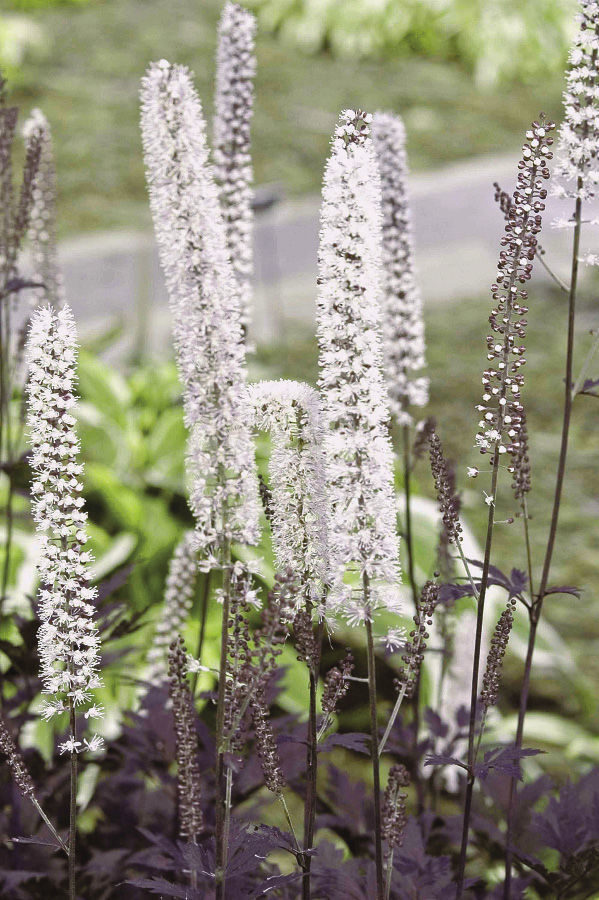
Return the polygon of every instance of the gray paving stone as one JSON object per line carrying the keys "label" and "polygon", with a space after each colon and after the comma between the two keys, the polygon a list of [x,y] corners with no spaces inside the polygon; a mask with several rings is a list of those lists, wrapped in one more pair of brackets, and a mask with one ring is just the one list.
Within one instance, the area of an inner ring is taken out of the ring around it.
{"label": "gray paving stone", "polygon": [[[410,183],[416,244],[416,261],[424,300],[427,304],[488,297],[489,284],[494,280],[500,236],[504,225],[493,196],[493,183],[496,179],[506,191],[514,188],[517,158],[513,157],[477,159],[413,176]],[[105,328],[107,321],[122,320],[127,334],[122,347],[135,345],[151,351],[161,348],[168,339],[168,316],[165,290],[152,235],[120,232],[74,238],[60,246],[67,296],[85,333],[94,334]],[[255,237],[255,294],[254,339],[260,341],[275,340],[299,323],[306,327],[313,327],[318,239],[318,198],[313,197],[282,203],[257,217]],[[557,216],[568,216],[570,204],[549,200],[542,240],[552,265],[558,273],[567,278],[570,236],[568,232],[551,230],[548,223]],[[548,278],[540,266],[536,265],[536,278]],[[599,217],[599,203],[588,213]]]}

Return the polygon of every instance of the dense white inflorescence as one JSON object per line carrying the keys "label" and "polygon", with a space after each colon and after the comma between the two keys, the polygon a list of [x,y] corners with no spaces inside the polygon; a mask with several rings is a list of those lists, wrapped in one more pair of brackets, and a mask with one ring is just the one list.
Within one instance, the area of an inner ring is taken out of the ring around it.
{"label": "dense white inflorescence", "polygon": [[[329,518],[329,550],[334,583],[331,598],[354,624],[371,616],[377,605],[399,610],[397,587],[400,575],[396,527],[397,509],[393,483],[393,455],[388,429],[388,398],[382,371],[382,353],[380,337],[381,233],[381,202],[380,183],[369,131],[370,116],[349,110],[343,113],[334,136],[324,176],[319,257],[319,287],[317,309],[321,392],[324,412]],[[371,599],[365,604],[363,584],[368,584]]]}
{"label": "dense white inflorescence", "polygon": [[[558,149],[556,153],[557,163],[554,175],[553,192],[556,196],[587,201],[594,198],[599,184],[599,157],[598,153],[599,137],[599,2],[595,0],[580,0],[579,28],[569,55],[570,67],[566,77],[566,89],[564,93],[564,120],[560,128]],[[595,252],[582,251],[579,258],[583,264],[595,266],[599,264],[599,257]],[[575,223],[573,219],[555,219],[552,225],[557,228],[573,227]]]}
{"label": "dense white inflorescence", "polygon": [[[42,709],[42,715],[46,720],[73,707],[84,709],[84,718],[100,718],[102,709],[93,703],[92,691],[101,685],[99,674],[99,638],[94,621],[96,590],[89,582],[90,552],[85,550],[87,517],[81,492],[82,465],[78,462],[79,442],[74,428],[76,421],[74,417],[77,350],[76,328],[70,308],[66,306],[57,312],[48,307],[38,309],[32,317],[26,355],[29,368],[27,422],[31,446],[32,492],[32,512],[41,543],[40,561],[38,567],[41,585],[39,596],[39,615],[41,622],[38,635],[43,693],[51,696]],[[78,752],[83,749],[99,749],[101,738],[79,741],[72,735],[61,747],[62,752]]]}
{"label": "dense white inflorescence", "polygon": [[176,547],[170,562],[165,587],[162,613],[156,626],[154,641],[147,655],[148,669],[146,679],[149,683],[164,682],[168,679],[168,658],[170,645],[174,637],[180,633],[192,608],[198,573],[198,564],[194,532],[190,530],[185,533]]}
{"label": "dense white inflorescence", "polygon": [[262,382],[252,385],[249,390],[256,417],[256,428],[270,432],[272,444],[269,463],[270,485],[272,497],[272,520],[273,544],[279,572],[293,571],[302,586],[303,593],[298,598],[309,599],[321,614],[324,591],[328,582],[327,522],[326,517],[326,481],[323,445],[323,426],[318,392],[306,384],[283,380]]}
{"label": "dense white inflorescence", "polygon": [[373,118],[372,136],[381,182],[382,199],[383,281],[382,304],[382,325],[383,353],[389,393],[391,411],[401,425],[411,424],[410,406],[423,407],[428,401],[428,378],[414,376],[425,364],[425,347],[421,297],[414,271],[414,255],[412,226],[407,184],[408,174],[404,124],[398,116],[378,112]]}
{"label": "dense white inflorescence", "polygon": [[212,169],[208,161],[205,125],[200,102],[187,69],[162,61],[151,66],[142,82],[142,133],[151,208],[174,321],[174,337],[180,376],[184,386],[185,421],[191,433],[188,457],[190,504],[196,520],[196,542],[203,555],[199,565],[204,571],[219,564],[222,545],[232,539],[251,545],[259,540],[259,510],[258,487],[252,435],[252,410],[247,398],[246,374],[238,288],[227,252],[225,229]]}
{"label": "dense white inflorescence", "polygon": [[239,288],[242,324],[247,327],[251,318],[253,255],[252,165],[250,151],[250,130],[253,107],[254,82],[256,67],[254,44],[256,25],[254,15],[229,1],[225,6],[220,20],[217,57],[215,112],[213,127],[213,155],[215,174],[225,223],[227,243],[234,272]]}
{"label": "dense white inflorescence", "polygon": [[46,300],[59,309],[64,303],[64,286],[57,256],[56,229],[56,176],[51,131],[47,119],[39,109],[34,109],[24,124],[23,135],[27,142],[34,132],[38,132],[41,146],[39,165],[34,181],[28,235],[31,244],[33,268],[32,281],[41,283],[43,287],[35,288],[32,292],[33,305]]}
{"label": "dense white inflorescence", "polygon": [[[599,2],[595,0],[580,0],[579,28],[569,55],[570,67],[566,77],[567,82],[564,98],[565,117],[560,129],[553,192],[557,195],[575,199],[580,196],[584,200],[593,199],[599,182],[599,158],[597,150],[599,139]],[[580,177],[582,184],[579,190],[578,183]]]}

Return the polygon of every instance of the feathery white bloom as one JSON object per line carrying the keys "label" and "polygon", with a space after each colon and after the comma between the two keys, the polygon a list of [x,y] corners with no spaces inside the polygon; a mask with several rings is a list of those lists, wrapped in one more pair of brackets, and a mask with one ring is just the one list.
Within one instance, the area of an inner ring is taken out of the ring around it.
{"label": "feathery white bloom", "polygon": [[273,505],[272,516],[273,543],[278,571],[292,570],[307,591],[306,596],[317,608],[321,607],[324,589],[328,581],[327,564],[326,480],[323,447],[323,426],[318,392],[306,384],[292,381],[264,381],[250,386],[249,395],[255,410],[257,428],[270,432],[272,443],[269,467]]}
{"label": "feathery white bloom", "polygon": [[255,17],[235,3],[227,2],[223,10],[219,25],[215,104],[215,114],[213,124],[213,155],[215,172],[226,229],[227,244],[235,276],[239,286],[242,324],[247,327],[251,317],[253,254],[252,165],[250,151],[250,129],[253,106],[253,85],[256,69],[254,42],[256,26]]}
{"label": "feathery white bloom", "polygon": [[[579,196],[584,200],[593,199],[599,183],[599,159],[597,153],[597,146],[599,142],[599,2],[595,0],[580,0],[579,28],[569,55],[570,67],[566,77],[566,89],[564,93],[565,118],[561,126],[554,179],[554,194],[575,199]],[[578,185],[579,177],[583,181],[579,192]]]}
{"label": "feathery white bloom", "polygon": [[383,280],[382,321],[383,351],[391,409],[399,424],[411,424],[412,418],[407,408],[412,405],[422,407],[428,402],[428,378],[413,376],[425,366],[425,348],[421,298],[414,271],[413,234],[407,184],[408,171],[403,121],[397,116],[377,112],[373,117],[372,136],[381,182],[382,200]]}
{"label": "feathery white bloom", "polygon": [[195,547],[195,533],[191,530],[185,533],[176,547],[170,562],[165,586],[162,613],[156,626],[154,641],[147,655],[148,669],[146,680],[151,683],[166,681],[168,677],[168,655],[170,643],[181,630],[192,607],[198,571],[197,551]]}
{"label": "feathery white bloom", "polygon": [[32,291],[32,306],[46,300],[59,309],[64,303],[64,288],[61,270],[58,264],[56,234],[56,175],[50,126],[44,114],[38,109],[34,109],[23,126],[23,137],[27,140],[35,133],[39,134],[40,146],[40,158],[32,192],[32,206],[30,214],[28,235],[32,250],[33,271],[32,280],[44,284],[43,288],[37,288]]}
{"label": "feathery white bloom", "polygon": [[[388,398],[382,372],[382,350],[378,331],[380,323],[381,242],[380,183],[368,128],[370,116],[349,110],[342,114],[332,142],[332,150],[324,175],[319,256],[319,287],[317,307],[320,373],[324,412],[329,517],[329,550],[334,584],[332,602],[341,604],[350,621],[360,621],[380,604],[398,608],[397,585],[400,577],[396,525],[397,509],[393,486],[393,456],[388,430]],[[345,583],[353,575],[370,580],[371,605],[364,611],[359,586]]]}
{"label": "feathery white bloom", "polygon": [[[31,487],[33,517],[41,537],[39,611],[41,623],[38,634],[43,692],[53,697],[44,707],[41,714],[46,720],[67,709],[72,702],[76,707],[91,704],[93,690],[101,685],[99,674],[99,638],[93,617],[97,590],[89,584],[89,565],[92,560],[91,553],[82,549],[87,540],[86,523],[81,478],[83,467],[77,460],[80,447],[74,426],[77,344],[75,324],[70,308],[65,306],[57,312],[48,307],[38,309],[32,317],[26,354],[29,369],[27,422],[30,436],[33,479]],[[81,744],[72,740],[63,747],[79,751]]]}
{"label": "feathery white bloom", "polygon": [[191,433],[188,460],[191,507],[195,517],[197,546],[208,558],[215,560],[224,541],[237,540],[250,545],[259,540],[259,506],[257,477],[251,431],[252,410],[247,400],[245,364],[238,289],[227,251],[225,229],[212,169],[208,161],[205,126],[200,102],[187,69],[162,61],[151,66],[142,82],[142,133],[150,200],[157,241],[165,274],[174,324],[174,336],[179,369],[184,388],[185,421]]}

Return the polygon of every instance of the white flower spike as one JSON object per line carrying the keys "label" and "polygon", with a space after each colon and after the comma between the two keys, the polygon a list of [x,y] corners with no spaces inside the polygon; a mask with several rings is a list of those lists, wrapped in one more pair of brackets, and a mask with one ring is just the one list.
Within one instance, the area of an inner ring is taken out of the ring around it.
{"label": "white flower spike", "polygon": [[[319,288],[317,308],[321,391],[323,398],[329,515],[329,548],[334,585],[331,599],[341,605],[350,622],[360,622],[379,606],[400,610],[397,589],[400,576],[396,524],[397,511],[393,485],[393,455],[388,429],[388,398],[382,371],[382,354],[380,338],[381,230],[381,205],[380,182],[369,132],[370,116],[361,112],[345,111],[336,130],[324,177],[319,258]],[[370,581],[370,608],[363,609],[362,585],[355,582],[356,577]]]}
{"label": "white flower spike", "polygon": [[191,433],[188,460],[190,504],[196,520],[196,543],[204,558],[205,567],[216,565],[224,542],[258,543],[259,535],[259,505],[257,476],[251,430],[252,411],[247,400],[244,348],[240,316],[239,289],[230,262],[216,184],[208,158],[205,126],[201,105],[187,69],[162,61],[151,66],[142,82],[142,134],[152,214],[173,317],[175,345],[180,376],[184,386],[185,421]]}
{"label": "white flower spike", "polygon": [[[27,422],[31,446],[32,492],[32,513],[41,542],[39,608],[40,626],[38,635],[43,693],[51,696],[40,712],[46,721],[70,708],[71,703],[82,711],[92,703],[92,691],[102,685],[99,673],[99,638],[94,620],[97,591],[89,582],[90,552],[85,550],[87,514],[84,509],[81,478],[83,467],[78,461],[79,443],[74,427],[77,344],[75,324],[70,308],[66,305],[58,312],[49,307],[39,308],[32,317],[26,354],[29,369]],[[72,737],[61,747],[61,752],[79,752],[83,745]],[[98,718],[101,714],[101,708],[93,704],[86,714]]]}

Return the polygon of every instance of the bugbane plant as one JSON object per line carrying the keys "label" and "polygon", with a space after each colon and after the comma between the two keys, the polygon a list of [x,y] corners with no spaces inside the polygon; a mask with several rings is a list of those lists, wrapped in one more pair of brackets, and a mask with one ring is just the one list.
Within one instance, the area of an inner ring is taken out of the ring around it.
{"label": "bugbane plant", "polygon": [[47,720],[68,711],[70,736],[60,744],[60,752],[70,754],[70,797],[68,863],[69,899],[76,900],[77,755],[84,750],[96,751],[102,747],[102,739],[96,735],[89,738],[79,734],[81,712],[85,720],[101,718],[104,710],[94,700],[93,691],[102,684],[99,672],[99,637],[94,619],[97,591],[90,584],[91,553],[84,549],[88,539],[81,479],[83,468],[78,459],[80,448],[74,425],[77,343],[75,324],[70,308],[66,305],[56,312],[50,306],[39,308],[32,317],[26,352],[29,374],[27,385],[28,405],[27,422],[31,447],[30,465],[33,477],[31,488],[33,517],[39,534],[40,552],[38,571],[41,585],[38,596],[40,677],[43,685],[42,693],[48,697],[41,710],[42,717]]}
{"label": "bugbane plant", "polygon": [[[382,373],[382,352],[379,331],[380,318],[381,246],[380,182],[370,136],[370,115],[349,110],[342,114],[334,136],[324,176],[319,257],[319,284],[317,314],[321,389],[324,415],[329,515],[329,541],[334,601],[352,623],[369,618],[378,605],[400,610],[395,590],[400,578],[391,445],[388,430],[388,397]],[[352,569],[361,581],[354,591],[342,578]],[[363,578],[369,582],[369,601],[364,604],[361,585]]]}
{"label": "bugbane plant", "polygon": [[201,552],[200,563],[206,569],[217,563],[221,548],[234,539],[250,545],[258,540],[258,490],[251,430],[251,411],[244,392],[246,375],[240,312],[239,291],[227,250],[226,234],[213,172],[208,157],[205,126],[201,105],[187,69],[162,61],[151,66],[142,82],[142,133],[151,206],[160,256],[167,282],[179,372],[184,388],[185,421],[190,431],[188,458],[190,502],[196,521],[196,541]]}
{"label": "bugbane plant", "polygon": [[482,402],[476,409],[482,414],[476,441],[482,455],[491,452],[515,454],[518,450],[523,408],[520,398],[523,376],[519,369],[525,364],[525,347],[520,343],[526,335],[527,292],[518,286],[530,279],[547,192],[543,182],[549,178],[548,161],[552,160],[550,131],[556,126],[542,118],[533,123],[523,147],[517,186],[506,224],[499,260],[497,282],[492,286],[493,298],[496,302],[489,318],[492,330],[499,337],[487,336],[487,359],[493,364],[484,371],[482,380],[484,388]]}
{"label": "bugbane plant", "polygon": [[599,4],[596,0],[580,0],[577,33],[570,51],[564,98],[564,119],[559,131],[559,141],[556,154],[557,162],[554,174],[553,193],[557,196],[574,199],[589,200],[594,197],[599,183],[599,162],[597,148],[599,132]]}
{"label": "bugbane plant", "polygon": [[422,303],[414,269],[414,252],[412,226],[407,184],[408,169],[405,145],[406,137],[403,122],[398,116],[385,113],[375,113],[372,124],[372,137],[381,181],[382,199],[382,261],[383,265],[382,316],[381,328],[384,360],[391,411],[400,425],[408,425],[413,420],[408,408],[425,406],[428,400],[428,379],[416,375],[425,365],[424,323],[422,317]]}
{"label": "bugbane plant", "polygon": [[253,236],[252,184],[253,176],[250,149],[250,132],[253,104],[253,86],[256,69],[254,43],[256,26],[254,16],[235,3],[227,2],[223,10],[219,25],[214,123],[213,128],[213,153],[215,174],[225,224],[228,248],[234,273],[238,283],[242,324],[246,329],[251,319],[253,256],[252,240]]}
{"label": "bugbane plant", "polygon": [[176,548],[171,559],[165,587],[163,605],[160,618],[156,626],[154,640],[147,656],[148,667],[147,680],[151,683],[165,680],[168,673],[168,653],[173,633],[178,633],[182,629],[191,610],[198,576],[198,563],[193,530],[189,530],[184,534]]}
{"label": "bugbane plant", "polygon": [[468,747],[468,761],[461,850],[457,881],[457,898],[463,891],[477,750],[475,740],[480,659],[485,602],[488,587],[500,464],[500,460],[506,453],[514,458],[519,453],[523,419],[523,408],[520,397],[523,379],[520,369],[525,364],[523,340],[526,332],[527,291],[521,287],[531,276],[547,193],[544,183],[549,177],[548,163],[552,158],[550,133],[556,126],[541,116],[526,133],[516,186],[508,212],[499,257],[497,280],[492,286],[494,306],[488,319],[494,334],[487,337],[487,358],[491,365],[483,371],[483,403],[476,407],[481,415],[476,443],[482,455],[492,454],[490,492],[484,496],[489,509],[485,549],[480,585],[475,592],[477,603],[477,621],[472,676]]}
{"label": "bugbane plant", "polygon": [[328,579],[325,461],[322,444],[324,434],[319,396],[316,390],[305,384],[283,380],[275,382],[260,382],[249,387],[249,396],[255,411],[256,427],[269,433],[271,437],[271,451],[269,459],[271,522],[274,549],[278,570],[292,570],[301,580],[303,596],[323,614],[323,598]]}
{"label": "bugbane plant", "polygon": [[33,268],[32,281],[40,285],[32,290],[32,299],[35,304],[46,300],[59,309],[65,302],[63,279],[58,260],[56,237],[56,176],[52,137],[49,123],[40,109],[34,109],[24,124],[23,135],[27,142],[35,133],[39,134],[40,150],[40,159],[32,191],[32,205],[29,224],[28,236],[31,247]]}
{"label": "bugbane plant", "polygon": [[381,189],[370,133],[371,115],[350,109],[341,115],[325,170],[321,214],[317,316],[321,390],[323,398],[329,517],[329,549],[331,564],[333,601],[351,623],[365,623],[368,649],[368,673],[371,726],[371,748],[374,784],[377,897],[383,897],[383,873],[375,667],[372,622],[376,608],[400,611],[396,587],[400,578],[391,444],[388,429],[388,398],[382,372],[383,359],[379,334],[381,267]]}
{"label": "bugbane plant", "polygon": [[203,829],[203,815],[201,807],[201,789],[197,747],[197,735],[194,720],[194,710],[192,697],[186,677],[187,665],[187,657],[183,640],[179,635],[170,644],[168,655],[168,669],[169,691],[175,725],[177,766],[177,782],[179,806],[179,832],[182,840],[195,843]]}
{"label": "bugbane plant", "polygon": [[61,746],[61,752],[77,752],[102,746],[99,737],[78,739],[76,713],[83,712],[85,719],[101,718],[102,710],[93,700],[93,690],[101,686],[99,671],[99,639],[94,619],[97,591],[90,584],[91,553],[84,549],[88,539],[81,478],[83,467],[78,460],[80,445],[75,430],[75,397],[77,346],[75,324],[70,308],[66,306],[56,313],[49,307],[38,309],[32,319],[27,347],[28,379],[28,423],[33,479],[31,487],[33,517],[40,536],[39,648],[43,693],[49,698],[41,710],[46,720],[69,709],[71,715],[71,735]]}

